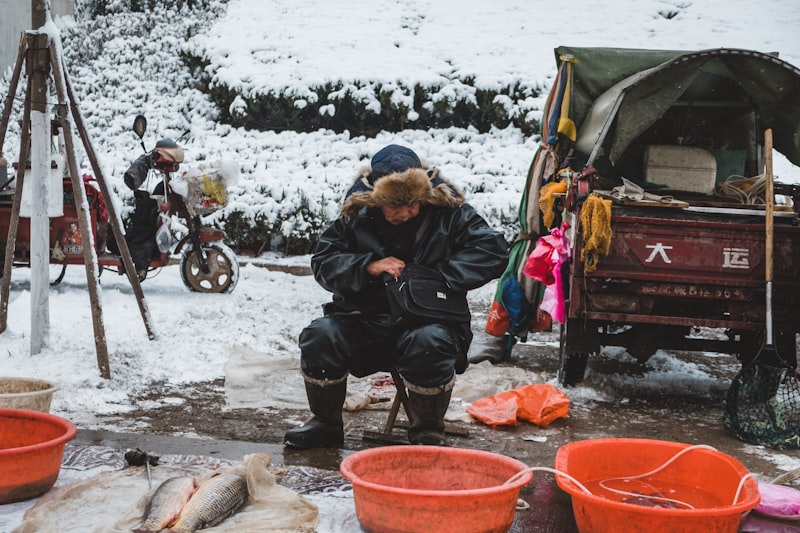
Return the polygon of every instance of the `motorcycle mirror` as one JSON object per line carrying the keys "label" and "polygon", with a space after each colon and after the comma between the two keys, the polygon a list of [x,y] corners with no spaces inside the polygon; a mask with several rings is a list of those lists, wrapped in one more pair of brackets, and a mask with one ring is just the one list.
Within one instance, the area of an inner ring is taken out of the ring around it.
{"label": "motorcycle mirror", "polygon": [[133,126],[133,130],[137,135],[141,140],[144,135],[147,128],[147,121],[145,116],[140,114],[135,117]]}
{"label": "motorcycle mirror", "polygon": [[137,135],[139,137],[142,148],[144,152],[147,152],[143,139],[144,134],[147,128],[147,121],[144,115],[139,114],[135,117],[133,126],[133,130]]}

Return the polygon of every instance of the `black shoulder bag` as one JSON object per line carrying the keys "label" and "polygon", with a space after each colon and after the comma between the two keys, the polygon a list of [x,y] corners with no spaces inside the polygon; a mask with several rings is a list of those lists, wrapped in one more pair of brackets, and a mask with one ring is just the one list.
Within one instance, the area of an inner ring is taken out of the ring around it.
{"label": "black shoulder bag", "polygon": [[[406,264],[399,277],[384,275],[385,288],[392,319],[394,323],[429,323],[460,324],[469,323],[471,317],[468,304],[466,292],[452,289],[446,282],[440,273],[434,269],[420,264]],[[426,215],[415,237],[415,247],[419,243],[430,222],[430,215]]]}
{"label": "black shoulder bag", "polygon": [[470,323],[470,314],[466,292],[452,289],[445,281],[439,272],[432,268],[417,264],[407,264],[399,277],[387,276],[385,282],[391,317],[395,323],[430,323],[459,324]]}

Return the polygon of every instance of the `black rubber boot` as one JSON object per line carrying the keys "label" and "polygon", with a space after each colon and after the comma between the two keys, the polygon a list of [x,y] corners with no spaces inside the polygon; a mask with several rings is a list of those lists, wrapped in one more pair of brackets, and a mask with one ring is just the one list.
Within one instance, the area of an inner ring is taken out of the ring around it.
{"label": "black rubber boot", "polygon": [[347,383],[345,379],[338,383],[322,386],[305,380],[305,385],[310,411],[314,415],[299,428],[289,430],[285,433],[284,442],[285,446],[302,449],[321,448],[340,448],[344,442],[342,410],[346,394]]}
{"label": "black rubber boot", "polygon": [[408,439],[411,444],[423,445],[448,446],[445,436],[445,428],[444,417],[449,405],[451,397],[451,390],[432,395],[421,394],[408,390],[408,401],[413,420],[408,430]]}

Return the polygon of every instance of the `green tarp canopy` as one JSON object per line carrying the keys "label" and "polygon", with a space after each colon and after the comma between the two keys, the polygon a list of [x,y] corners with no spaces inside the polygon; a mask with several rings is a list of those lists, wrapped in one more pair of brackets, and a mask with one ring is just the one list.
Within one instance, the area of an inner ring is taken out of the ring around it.
{"label": "green tarp canopy", "polygon": [[730,93],[757,109],[762,129],[773,129],[774,148],[794,164],[800,165],[800,70],[774,55],[739,49],[714,49],[688,52],[684,51],[563,47],[555,49],[557,64],[567,57],[574,57],[570,116],[577,126],[578,135],[576,150],[591,162],[593,152],[602,144],[610,161],[615,163],[634,139],[655,122],[677,100],[690,98],[696,101],[715,101],[730,87],[739,89]]}

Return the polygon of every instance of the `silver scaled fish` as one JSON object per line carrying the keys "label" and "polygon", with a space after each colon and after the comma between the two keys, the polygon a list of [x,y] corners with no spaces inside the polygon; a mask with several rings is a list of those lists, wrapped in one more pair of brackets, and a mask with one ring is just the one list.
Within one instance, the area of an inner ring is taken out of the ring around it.
{"label": "silver scaled fish", "polygon": [[155,491],[147,504],[142,524],[138,528],[134,529],[134,533],[153,533],[161,531],[176,521],[185,505],[190,499],[197,487],[195,478],[183,476],[168,479],[161,483]]}
{"label": "silver scaled fish", "polygon": [[202,483],[189,501],[184,507],[178,520],[168,531],[174,533],[188,533],[213,526],[235,513],[237,509],[243,505],[248,495],[247,480],[240,475],[229,473],[222,473],[212,477]]}

